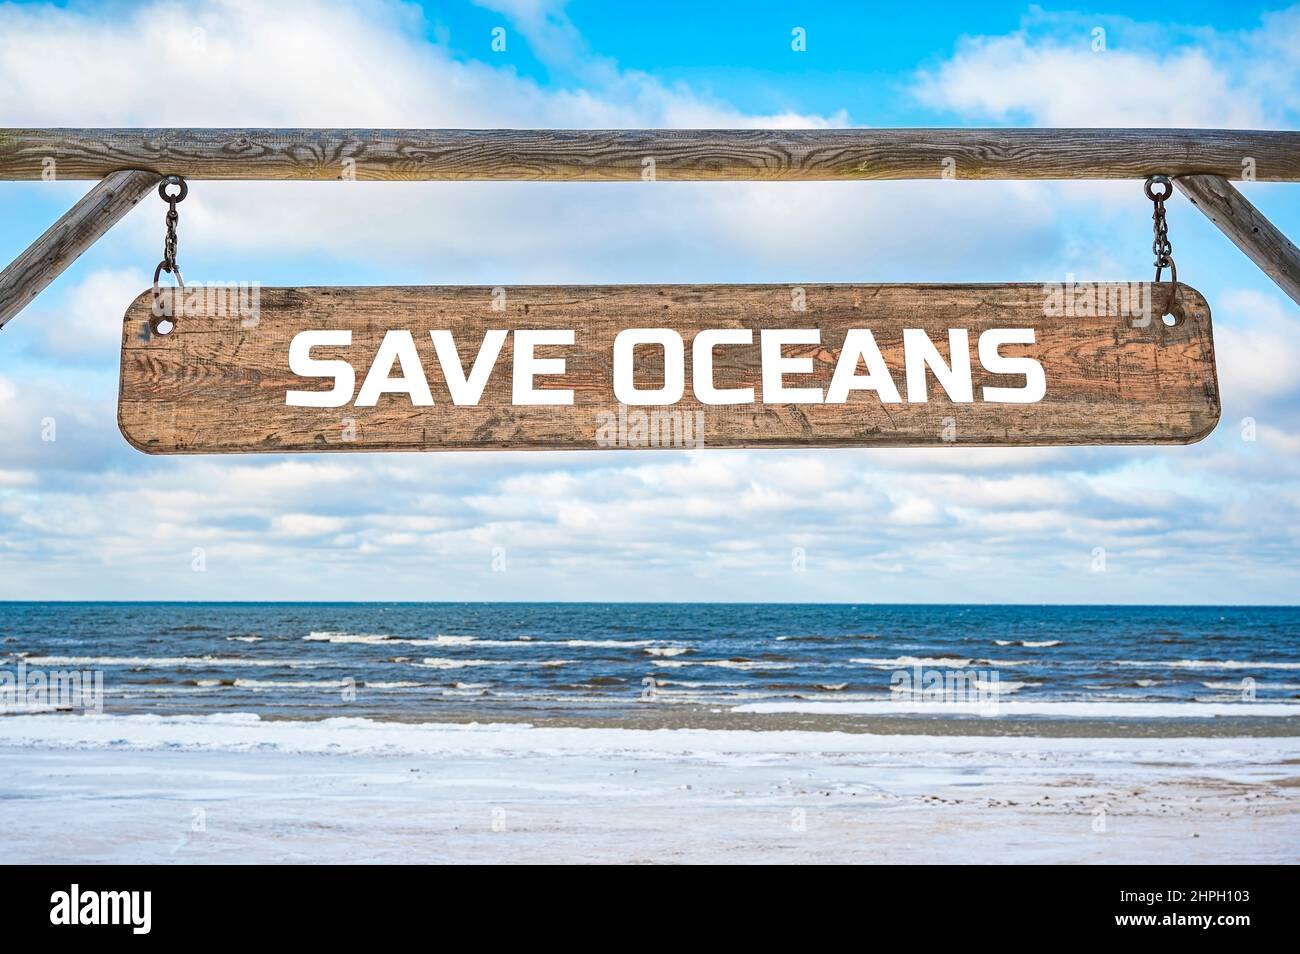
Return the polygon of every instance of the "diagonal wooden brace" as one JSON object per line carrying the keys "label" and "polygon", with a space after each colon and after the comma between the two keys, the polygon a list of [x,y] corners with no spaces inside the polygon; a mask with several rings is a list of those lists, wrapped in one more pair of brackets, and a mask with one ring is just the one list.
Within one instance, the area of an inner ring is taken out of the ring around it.
{"label": "diagonal wooden brace", "polygon": [[157,185],[161,177],[153,172],[126,170],[111,173],[93,187],[86,195],[0,273],[0,329],[17,314]]}
{"label": "diagonal wooden brace", "polygon": [[1300,305],[1300,250],[1270,222],[1225,178],[1215,175],[1189,175],[1175,178],[1176,187],[1198,208],[1292,299]]}

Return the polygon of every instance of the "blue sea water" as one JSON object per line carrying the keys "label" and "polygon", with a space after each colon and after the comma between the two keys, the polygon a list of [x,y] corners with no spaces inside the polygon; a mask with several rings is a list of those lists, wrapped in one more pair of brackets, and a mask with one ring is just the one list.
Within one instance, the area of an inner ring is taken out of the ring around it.
{"label": "blue sea water", "polygon": [[299,717],[361,715],[411,719],[546,712],[598,714],[686,704],[718,706],[785,700],[890,700],[890,673],[919,664],[937,668],[971,666],[997,672],[1007,699],[1107,702],[1212,702],[1240,700],[1246,685],[1259,701],[1300,703],[1300,607],[1169,607],[882,605],[435,603],[0,603],[0,668],[102,670],[106,712],[207,713],[242,712]]}

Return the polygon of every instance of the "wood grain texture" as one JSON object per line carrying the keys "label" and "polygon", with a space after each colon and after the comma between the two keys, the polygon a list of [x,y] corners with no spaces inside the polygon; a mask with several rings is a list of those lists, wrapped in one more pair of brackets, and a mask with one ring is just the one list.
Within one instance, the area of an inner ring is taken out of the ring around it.
{"label": "wood grain texture", "polygon": [[0,179],[38,179],[46,159],[55,160],[60,178],[99,178],[121,169],[143,169],[195,179],[334,180],[497,180],[606,181],[643,179],[645,159],[654,158],[656,180],[863,180],[955,178],[962,179],[1097,179],[1202,174],[1241,178],[1244,159],[1254,159],[1256,177],[1262,181],[1300,181],[1300,132],[1190,129],[1004,129],[636,130],[338,129],[58,129],[0,128]]}
{"label": "wood grain texture", "polygon": [[[150,453],[494,449],[596,449],[601,424],[618,411],[611,380],[612,339],[625,327],[670,327],[685,339],[687,389],[681,402],[660,411],[703,412],[704,446],[725,447],[1018,445],[1193,442],[1210,433],[1219,417],[1219,403],[1208,305],[1198,291],[1179,285],[1179,323],[1170,328],[1157,316],[1144,328],[1118,317],[1045,317],[1043,285],[807,285],[805,312],[792,310],[791,285],[510,287],[503,312],[492,310],[492,289],[484,287],[265,288],[255,328],[237,318],[186,314],[169,336],[149,335],[150,291],[133,302],[124,319],[118,425],[133,446]],[[949,328],[969,329],[976,403],[953,404],[931,376],[929,402],[883,404],[874,392],[854,391],[844,404],[703,406],[696,402],[691,384],[691,340],[700,328],[752,329],[755,344],[723,346],[714,352],[717,387],[753,387],[762,402],[759,331],[766,328],[820,328],[821,345],[786,346],[785,356],[813,358],[813,374],[787,377],[786,386],[827,387],[847,329],[870,327],[898,387],[904,390],[902,328],[923,328],[947,357]],[[285,406],[286,390],[329,390],[330,380],[301,378],[288,370],[291,337],[306,329],[351,329],[349,348],[316,348],[314,358],[349,358],[359,387],[387,329],[411,330],[436,404],[414,408],[406,395],[384,395],[375,407],[306,408]],[[488,329],[575,329],[574,346],[538,348],[539,357],[566,357],[565,375],[537,379],[537,387],[573,388],[573,406],[512,406],[513,335],[507,339],[478,406],[453,406],[428,332],[450,329],[467,372]],[[1037,343],[1002,347],[1003,354],[1036,356],[1046,369],[1047,394],[1037,405],[980,403],[981,386],[1020,387],[1024,378],[986,374],[975,350],[980,331],[1007,327],[1035,328]],[[638,348],[634,377],[639,387],[657,387],[662,380],[663,349]],[[1149,286],[1158,309],[1168,301],[1172,285]]]}
{"label": "wood grain texture", "polygon": [[1285,292],[1296,302],[1300,304],[1300,250],[1230,183],[1219,175],[1182,176],[1174,180],[1178,188],[1198,208],[1240,249]]}
{"label": "wood grain texture", "polygon": [[155,173],[140,171],[123,171],[109,174],[91,190],[0,273],[0,329],[16,315],[158,184],[160,177]]}

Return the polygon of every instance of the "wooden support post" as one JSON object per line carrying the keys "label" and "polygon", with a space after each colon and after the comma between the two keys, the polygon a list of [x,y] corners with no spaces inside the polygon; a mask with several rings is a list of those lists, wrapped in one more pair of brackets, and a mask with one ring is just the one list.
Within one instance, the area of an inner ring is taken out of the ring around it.
{"label": "wooden support post", "polygon": [[34,298],[157,185],[161,177],[155,173],[131,170],[110,173],[94,187],[6,268],[0,274],[0,329]]}
{"label": "wooden support post", "polygon": [[1300,305],[1300,250],[1247,200],[1232,184],[1222,177],[1213,175],[1192,175],[1175,178],[1175,183],[1180,190],[1199,209],[1240,249],[1285,292]]}

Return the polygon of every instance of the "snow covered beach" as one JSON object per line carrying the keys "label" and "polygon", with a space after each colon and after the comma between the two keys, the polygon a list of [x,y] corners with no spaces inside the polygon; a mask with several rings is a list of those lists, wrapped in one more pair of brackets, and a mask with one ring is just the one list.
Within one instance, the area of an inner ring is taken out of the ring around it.
{"label": "snow covered beach", "polygon": [[[1295,862],[1300,859],[1300,736],[1234,734],[1219,725],[1215,737],[1195,737],[1197,726],[1176,720],[1151,720],[1152,729],[1088,735],[891,734],[857,731],[586,727],[388,722],[351,718],[304,721],[264,720],[254,715],[136,716],[51,714],[0,717],[0,819],[13,862],[678,862]],[[972,731],[993,732],[993,721],[971,719]],[[1294,733],[1287,718],[1259,720]]]}

